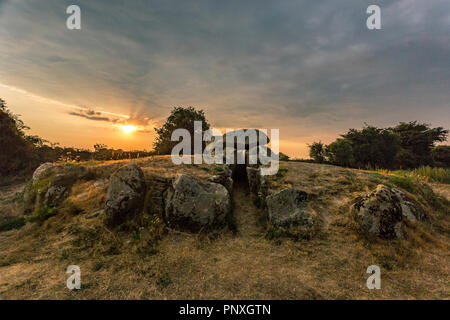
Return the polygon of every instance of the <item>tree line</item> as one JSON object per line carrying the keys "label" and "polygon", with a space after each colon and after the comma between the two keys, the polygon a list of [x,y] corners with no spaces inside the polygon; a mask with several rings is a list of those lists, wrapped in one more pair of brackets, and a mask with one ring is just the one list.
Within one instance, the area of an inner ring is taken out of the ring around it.
{"label": "tree line", "polygon": [[[450,167],[450,146],[436,145],[447,140],[448,131],[441,127],[432,128],[430,125],[414,121],[409,123],[401,122],[396,127],[380,128],[366,124],[361,130],[351,129],[328,145],[321,142],[315,142],[309,145],[310,157],[315,163],[328,163],[347,167],[364,168],[406,169],[427,166]],[[54,143],[49,142],[37,136],[25,134],[28,128],[19,117],[9,110],[4,100],[0,99],[0,176],[14,175],[19,172],[28,173],[44,162],[66,161],[111,160],[132,159],[158,154],[169,154],[177,141],[170,141],[173,130],[180,128],[188,129],[192,135],[194,130],[193,125],[194,121],[202,121],[203,130],[209,129],[210,125],[206,119],[204,112],[191,107],[175,107],[163,125],[155,130],[157,135],[153,147],[154,151],[128,151],[110,148],[100,143],[94,144],[94,151],[70,147],[61,147]],[[280,153],[280,160],[289,160],[288,156]]]}
{"label": "tree line", "polygon": [[9,110],[4,100],[0,98],[0,177],[13,176],[17,174],[27,174],[31,172],[43,162],[54,162],[58,161],[71,162],[95,160],[112,160],[131,159],[153,155],[153,151],[125,151],[121,149],[116,149],[110,148],[103,144],[98,143],[94,145],[94,152],[88,149],[84,149],[69,147],[61,147],[56,143],[52,143],[35,135],[29,135],[25,132],[29,129],[18,116]]}
{"label": "tree line", "polygon": [[355,129],[350,129],[333,142],[327,145],[319,141],[309,145],[310,158],[316,163],[328,163],[347,167],[371,169],[381,168],[390,169],[405,169],[423,166],[450,167],[450,146],[436,145],[447,140],[448,131],[441,127],[432,128],[429,124],[413,121],[411,122],[401,122],[394,127],[380,128],[366,124],[361,130]]}

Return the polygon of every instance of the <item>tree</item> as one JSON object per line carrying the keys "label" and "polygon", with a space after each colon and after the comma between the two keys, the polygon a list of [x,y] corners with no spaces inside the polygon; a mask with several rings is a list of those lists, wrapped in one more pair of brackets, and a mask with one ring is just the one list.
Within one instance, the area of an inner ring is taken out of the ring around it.
{"label": "tree", "polygon": [[441,146],[437,146],[432,149],[432,156],[435,167],[436,166],[449,168],[450,166],[450,146],[446,145],[439,145]]}
{"label": "tree", "polygon": [[308,145],[309,149],[310,149],[309,154],[310,158],[314,160],[314,162],[321,163],[325,162],[325,150],[326,146],[320,141],[318,142],[314,142],[310,145]]}
{"label": "tree", "polygon": [[33,137],[28,138],[25,134],[24,130],[28,129],[18,117],[18,116],[9,111],[4,100],[0,98],[0,176],[5,176],[12,175],[31,166],[35,165],[38,160],[36,154],[34,153],[35,149],[33,142]]}
{"label": "tree", "polygon": [[446,141],[449,130],[445,130],[441,127],[432,128],[427,124],[419,123],[415,121],[407,123],[402,122],[395,127],[390,129],[391,131],[399,136],[402,150],[398,154],[396,158],[396,162],[399,167],[404,168],[418,167],[424,165],[433,165],[432,149],[436,143]]}
{"label": "tree", "polygon": [[353,149],[352,144],[349,140],[345,139],[338,138],[337,140],[326,147],[326,156],[330,162],[336,165],[348,167],[353,167],[355,162],[353,154]]}
{"label": "tree", "polygon": [[[191,152],[194,152],[194,141],[193,137],[194,131],[194,121],[202,121],[202,133],[210,128],[209,124],[206,120],[203,110],[196,110],[192,107],[185,108],[183,107],[174,107],[166,121],[161,128],[155,128],[157,135],[154,145],[154,149],[157,154],[170,154],[173,148],[179,141],[171,141],[172,132],[176,129],[180,129],[182,128],[188,130],[191,134],[192,139],[191,142]],[[205,146],[205,142],[202,142],[202,151]]]}
{"label": "tree", "polygon": [[356,167],[371,168],[393,168],[395,157],[400,148],[400,138],[389,129],[378,128],[374,126],[370,126],[366,124],[361,130],[351,129],[345,134],[341,136],[350,142],[353,150],[354,163]]}
{"label": "tree", "polygon": [[287,155],[281,152],[279,152],[279,160],[282,161],[289,161],[290,159],[291,158]]}

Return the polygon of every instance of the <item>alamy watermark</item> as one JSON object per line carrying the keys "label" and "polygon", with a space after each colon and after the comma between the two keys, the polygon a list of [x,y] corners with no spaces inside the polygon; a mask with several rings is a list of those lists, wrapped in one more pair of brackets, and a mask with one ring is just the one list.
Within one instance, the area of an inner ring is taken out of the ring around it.
{"label": "alamy watermark", "polygon": [[366,25],[369,30],[380,30],[381,28],[381,8],[377,5],[371,5],[367,8],[366,13],[371,15],[366,19]]}
{"label": "alamy watermark", "polygon": [[66,12],[66,13],[71,15],[66,19],[66,25],[69,30],[80,30],[81,28],[81,10],[79,6],[77,5],[71,5],[67,7]]}
{"label": "alamy watermark", "polygon": [[[366,10],[366,13],[371,15],[366,19],[366,25],[369,30],[381,30],[381,10],[380,6],[376,5],[369,5]],[[66,13],[70,15],[66,21],[66,27],[70,30],[81,30],[81,8],[77,5],[71,5],[66,8]]]}
{"label": "alamy watermark", "polygon": [[366,273],[371,274],[368,278],[366,282],[367,288],[371,290],[376,289],[381,289],[381,271],[378,265],[372,265],[367,268]]}
{"label": "alamy watermark", "polygon": [[71,274],[68,278],[66,282],[66,285],[69,290],[77,289],[77,290],[81,289],[81,271],[79,266],[75,265],[71,265],[67,267],[66,273]]}

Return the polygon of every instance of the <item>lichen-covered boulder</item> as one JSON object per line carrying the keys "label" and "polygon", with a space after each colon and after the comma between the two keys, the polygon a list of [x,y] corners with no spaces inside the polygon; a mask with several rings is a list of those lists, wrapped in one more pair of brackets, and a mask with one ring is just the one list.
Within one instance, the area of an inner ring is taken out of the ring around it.
{"label": "lichen-covered boulder", "polygon": [[165,221],[170,226],[182,230],[186,230],[194,232],[216,228],[220,228],[226,225],[227,217],[230,213],[231,209],[231,201],[229,193],[223,185],[217,183],[203,182],[195,178],[188,175],[182,174],[177,177],[169,188],[165,193]]}
{"label": "lichen-covered boulder", "polygon": [[303,191],[291,188],[284,189],[272,195],[266,196],[266,203],[268,210],[269,220],[272,225],[279,227],[294,225],[305,227],[312,227],[314,224],[314,216],[312,211],[308,206],[307,197],[307,193]]}
{"label": "lichen-covered boulder", "polygon": [[34,172],[32,177],[32,181],[34,184],[37,180],[38,181],[45,171],[53,167],[54,165],[54,164],[50,162],[48,162],[41,164]]}
{"label": "lichen-covered boulder", "polygon": [[115,227],[132,218],[143,208],[146,189],[146,185],[144,175],[140,167],[134,164],[129,164],[119,169],[111,176],[106,198],[105,211],[105,218],[104,223],[109,227]]}
{"label": "lichen-covered boulder", "polygon": [[60,204],[61,204],[64,199],[67,198],[68,194],[68,190],[66,187],[62,186],[50,186],[47,191],[45,195],[43,205],[49,207],[56,207]]}
{"label": "lichen-covered boulder", "polygon": [[86,171],[85,167],[77,165],[65,166],[67,165],[47,165],[43,164],[35,172],[31,181],[25,188],[23,196],[25,207],[25,212],[29,213],[42,207],[58,207],[68,196],[72,187],[83,175]]}
{"label": "lichen-covered boulder", "polygon": [[352,215],[364,233],[374,236],[386,239],[403,238],[403,227],[404,221],[414,222],[425,218],[425,214],[418,204],[417,204],[403,192],[395,188],[390,188],[384,185],[378,185],[376,189],[366,195],[358,197],[351,208]]}

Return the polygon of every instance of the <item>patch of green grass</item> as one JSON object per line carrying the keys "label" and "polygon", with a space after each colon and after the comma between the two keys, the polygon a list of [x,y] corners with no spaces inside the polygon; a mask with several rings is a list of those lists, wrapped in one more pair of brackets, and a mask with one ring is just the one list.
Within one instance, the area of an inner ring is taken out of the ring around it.
{"label": "patch of green grass", "polygon": [[225,169],[223,165],[215,165],[213,168],[214,171],[218,173],[220,173],[224,172]]}
{"label": "patch of green grass", "polygon": [[49,217],[53,216],[57,213],[57,209],[56,208],[44,206],[35,211],[32,215],[26,218],[26,222],[42,222],[49,218]]}
{"label": "patch of green grass", "polygon": [[78,164],[74,162],[66,162],[65,161],[64,166],[67,167],[77,166]]}
{"label": "patch of green grass", "polygon": [[450,168],[434,168],[427,166],[422,166],[411,171],[410,175],[418,178],[421,179],[428,181],[427,179],[429,179],[435,182],[445,183],[446,184],[450,184]]}
{"label": "patch of green grass", "polygon": [[33,191],[42,195],[46,193],[48,188],[50,184],[50,178],[46,178],[38,181],[32,185],[32,191]]}
{"label": "patch of green grass", "polygon": [[427,166],[421,166],[421,167],[409,170],[397,170],[393,171],[385,170],[377,170],[383,174],[392,175],[402,177],[413,178],[424,181],[429,182],[436,182],[441,183],[450,184],[450,168],[439,168]]}
{"label": "patch of green grass", "polygon": [[15,218],[7,219],[4,222],[0,223],[0,232],[7,231],[14,229],[19,229],[26,224],[25,218],[21,217],[22,218]]}
{"label": "patch of green grass", "polygon": [[385,176],[388,180],[390,184],[392,184],[396,187],[400,188],[411,193],[415,193],[417,189],[415,184],[413,180],[411,178],[405,177],[389,176]]}

